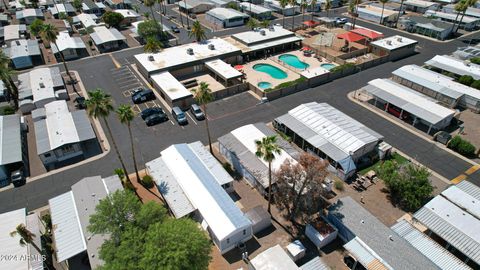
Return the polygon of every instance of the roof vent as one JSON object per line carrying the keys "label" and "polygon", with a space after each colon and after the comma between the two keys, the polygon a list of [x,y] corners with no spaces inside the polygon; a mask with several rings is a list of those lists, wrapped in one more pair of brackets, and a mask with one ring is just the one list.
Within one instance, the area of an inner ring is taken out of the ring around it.
{"label": "roof vent", "polygon": [[398,42],[402,42],[402,37],[398,37],[397,40]]}
{"label": "roof vent", "polygon": [[389,235],[389,237],[390,241],[394,241],[394,239],[392,235]]}
{"label": "roof vent", "polygon": [[42,82],[39,83],[40,88],[45,88],[45,84]]}
{"label": "roof vent", "polygon": [[215,48],[214,44],[209,44],[208,47],[210,50],[215,50]]}
{"label": "roof vent", "polygon": [[275,29],[273,25],[270,25],[269,28],[270,31],[275,31]]}
{"label": "roof vent", "polygon": [[187,48],[187,54],[191,55],[195,54],[193,52],[193,49],[191,48]]}
{"label": "roof vent", "polygon": [[363,220],[361,220],[361,223],[364,224],[366,222]]}
{"label": "roof vent", "polygon": [[17,46],[20,46],[20,42],[21,41],[17,40],[15,42]]}
{"label": "roof vent", "polygon": [[153,55],[149,55],[148,58],[149,61],[154,61],[154,59]]}
{"label": "roof vent", "polygon": [[387,40],[386,43],[388,45],[392,45],[392,41],[391,40]]}
{"label": "roof vent", "polygon": [[259,31],[261,35],[265,36],[266,34],[265,30],[263,29]]}

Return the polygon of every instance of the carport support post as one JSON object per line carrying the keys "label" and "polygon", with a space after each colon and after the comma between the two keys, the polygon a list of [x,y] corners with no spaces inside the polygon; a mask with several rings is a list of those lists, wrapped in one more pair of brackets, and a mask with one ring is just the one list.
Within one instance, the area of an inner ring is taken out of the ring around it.
{"label": "carport support post", "polygon": [[417,122],[417,118],[418,117],[414,116],[414,120],[412,124],[413,127],[415,127],[415,125]]}
{"label": "carport support post", "polygon": [[377,107],[377,101],[378,99],[375,95],[375,99],[374,106]]}
{"label": "carport support post", "polygon": [[389,104],[387,101],[385,108],[385,112],[389,111],[388,110]]}
{"label": "carport support post", "polygon": [[404,110],[402,109],[401,108],[401,112],[399,116],[399,119],[402,119],[403,114]]}
{"label": "carport support post", "polygon": [[429,135],[432,128],[433,124],[430,124],[429,128],[427,132],[428,136]]}

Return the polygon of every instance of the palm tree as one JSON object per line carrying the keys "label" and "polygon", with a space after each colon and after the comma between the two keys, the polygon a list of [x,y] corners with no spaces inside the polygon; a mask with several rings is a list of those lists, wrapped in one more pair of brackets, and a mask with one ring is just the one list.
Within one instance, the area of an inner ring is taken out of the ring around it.
{"label": "palm tree", "polygon": [[272,171],[271,164],[275,158],[275,154],[280,154],[281,150],[279,146],[277,145],[276,140],[276,136],[274,135],[265,137],[260,140],[255,141],[256,145],[256,156],[263,159],[266,162],[268,162],[269,175],[269,179],[268,204],[268,212],[271,213],[271,202],[272,190],[271,186],[272,182]]}
{"label": "palm tree", "polygon": [[400,18],[401,13],[403,9],[403,5],[405,0],[401,0],[401,3],[398,13],[395,24],[395,28],[397,28],[398,21]]}
{"label": "palm tree", "polygon": [[458,18],[461,13],[463,13],[464,9],[466,12],[467,7],[465,1],[466,0],[462,0],[455,4],[454,9],[456,12],[457,13],[456,16],[455,20],[453,24],[453,29],[455,29],[455,24],[458,23]]}
{"label": "palm tree", "polygon": [[[189,11],[187,7],[187,0],[184,0],[184,3],[185,13],[186,11],[185,15],[187,23],[187,29],[190,29],[189,22]],[[183,24],[182,25],[183,27]]]}
{"label": "palm tree", "polygon": [[15,110],[19,109],[18,108],[18,89],[12,78],[14,74],[13,68],[12,70],[10,66],[11,59],[7,56],[5,55],[3,51],[0,51],[0,78],[3,82],[6,88],[10,97],[13,98]]}
{"label": "palm tree", "polygon": [[382,4],[382,10],[380,20],[380,22],[378,23],[383,24],[382,22],[383,18],[385,4],[390,1],[388,0],[379,0]]}
{"label": "palm tree", "polygon": [[192,24],[192,28],[188,35],[189,35],[190,38],[193,37],[195,38],[197,42],[201,42],[202,40],[206,39],[206,35],[205,31],[198,20]]}
{"label": "palm tree", "polygon": [[247,25],[246,23],[247,27],[248,27],[253,30],[255,28],[258,26],[258,22],[253,18],[251,18],[247,21]]}
{"label": "palm tree", "polygon": [[165,15],[164,2],[164,0],[156,0],[157,3],[159,3],[161,13]]}
{"label": "palm tree", "polygon": [[149,53],[156,53],[160,51],[162,47],[162,44],[154,37],[148,37],[145,45],[144,46],[144,52]]}
{"label": "palm tree", "polygon": [[[326,0],[325,3],[324,8],[327,13],[327,19],[329,16],[329,12],[332,7],[332,3],[331,0]],[[316,5],[316,0],[312,0],[312,3],[313,6]],[[312,16],[312,21],[313,19],[313,14]],[[314,5],[313,3],[314,1],[315,3]]]}
{"label": "palm tree", "polygon": [[44,254],[40,247],[33,241],[35,237],[35,234],[28,230],[24,224],[20,224],[16,226],[15,231],[10,232],[10,236],[12,237],[16,237],[18,235],[20,238],[19,243],[22,247],[28,244],[32,245],[37,251],[40,254]]}
{"label": "palm tree", "polygon": [[269,28],[270,24],[270,21],[269,20],[265,20],[260,22],[261,27],[265,28]]}
{"label": "palm tree", "polygon": [[88,93],[89,97],[85,102],[89,116],[97,119],[100,118],[104,121],[108,133],[112,140],[112,144],[116,152],[118,158],[124,171],[126,177],[129,182],[131,182],[126,167],[113,136],[109,123],[107,119],[110,114],[114,109],[112,103],[112,99],[110,95],[106,93],[100,88],[96,88]]}
{"label": "palm tree", "polygon": [[293,9],[292,24],[292,31],[294,30],[295,26],[295,19],[296,11],[295,13],[296,0],[289,0],[289,4],[291,5]]}
{"label": "palm tree", "polygon": [[158,23],[155,17],[154,10],[153,8],[156,2],[154,1],[156,0],[144,0],[144,3],[143,3],[146,7],[150,8],[151,14],[152,17],[154,21]]}
{"label": "palm tree", "polygon": [[127,125],[127,126],[129,133],[133,163],[137,179],[137,182],[139,182],[140,178],[137,165],[135,153],[134,143],[131,126],[131,122],[133,121],[135,115],[131,107],[128,105],[123,104],[118,107],[116,111],[118,117],[121,123]]}
{"label": "palm tree", "polygon": [[207,103],[211,102],[214,98],[208,84],[204,82],[201,82],[199,88],[195,90],[194,91],[194,97],[197,103],[202,106],[203,111],[205,115],[205,124],[207,132],[209,147],[210,152],[213,154],[210,131],[209,129],[209,125],[207,111]]}
{"label": "palm tree", "polygon": [[301,4],[299,5],[301,5],[302,15],[302,22],[306,21],[305,20],[305,10],[307,6],[307,4],[305,0],[301,0]]}
{"label": "palm tree", "polygon": [[357,13],[357,5],[361,3],[361,0],[351,0],[349,4],[348,10],[352,18],[352,29],[356,29],[355,28]]}
{"label": "palm tree", "polygon": [[466,12],[468,8],[474,6],[477,2],[477,0],[464,0],[465,2],[463,6],[465,7],[463,8],[462,9],[462,16],[460,20],[457,25],[456,30],[455,28],[455,32],[456,34],[462,22]]}
{"label": "palm tree", "polygon": [[73,87],[73,89],[77,95],[79,95],[77,91],[75,86],[75,82],[67,66],[66,62],[64,58],[63,52],[61,52],[58,46],[56,41],[57,39],[58,31],[56,27],[54,25],[50,24],[45,24],[42,29],[40,33],[42,37],[44,40],[54,44],[59,54],[66,72],[69,77],[71,83]]}
{"label": "palm tree", "polygon": [[283,19],[282,20],[283,24],[283,28],[285,28],[285,12],[284,12],[287,5],[289,4],[289,0],[279,0],[280,5],[282,8],[282,15]]}

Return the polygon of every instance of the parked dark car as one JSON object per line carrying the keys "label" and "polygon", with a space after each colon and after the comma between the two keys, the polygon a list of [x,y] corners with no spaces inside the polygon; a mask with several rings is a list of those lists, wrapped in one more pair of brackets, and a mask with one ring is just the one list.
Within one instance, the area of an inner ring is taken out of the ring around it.
{"label": "parked dark car", "polygon": [[180,29],[176,26],[174,25],[170,27],[171,31],[175,33],[180,33]]}
{"label": "parked dark car", "polygon": [[84,97],[78,96],[80,97],[76,97],[74,101],[75,103],[75,107],[79,109],[86,109],[86,105],[85,101],[86,101],[85,97]]}
{"label": "parked dark car", "polygon": [[25,185],[26,181],[25,174],[24,176],[24,171],[23,167],[11,173],[11,181],[15,188],[23,185]]}
{"label": "parked dark car", "polygon": [[197,120],[203,120],[205,119],[205,115],[201,109],[197,104],[192,104],[191,107],[190,111],[194,116]]}
{"label": "parked dark car", "polygon": [[140,115],[142,116],[140,117],[144,120],[148,117],[154,114],[157,114],[164,115],[167,120],[168,120],[168,116],[165,113],[162,108],[156,107],[151,107],[153,108],[148,108],[143,110]]}
{"label": "parked dark car", "polygon": [[137,104],[152,100],[153,100],[156,98],[154,93],[153,91],[149,89],[139,88],[132,94],[132,99],[133,103]]}
{"label": "parked dark car", "polygon": [[161,123],[165,121],[167,121],[168,118],[167,118],[166,114],[163,113],[163,114],[156,113],[149,116],[145,119],[145,122],[147,126],[152,126]]}

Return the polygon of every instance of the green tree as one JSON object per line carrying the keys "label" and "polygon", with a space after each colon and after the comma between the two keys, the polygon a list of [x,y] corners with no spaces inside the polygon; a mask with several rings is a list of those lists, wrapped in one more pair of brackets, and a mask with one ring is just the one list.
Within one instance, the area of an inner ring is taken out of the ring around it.
{"label": "green tree", "polygon": [[78,93],[75,86],[75,82],[69,70],[64,57],[63,52],[59,50],[57,44],[56,40],[57,40],[58,31],[56,27],[51,24],[45,24],[42,29],[40,33],[43,39],[49,43],[53,43],[57,50],[62,62],[66,72],[69,78],[75,92],[78,96]]}
{"label": "green tree", "polygon": [[462,6],[462,15],[460,21],[458,23],[456,28],[455,29],[455,33],[457,33],[460,26],[463,21],[465,14],[469,7],[474,7],[477,2],[477,0],[461,0],[465,2],[464,3]]}
{"label": "green tree", "polygon": [[131,191],[117,191],[101,200],[95,209],[95,214],[90,216],[90,223],[88,227],[89,231],[96,234],[111,234],[114,239],[120,240],[122,232],[128,227],[128,225],[135,221],[142,206],[141,202],[138,199]]}
{"label": "green tree", "polygon": [[260,22],[261,27],[265,28],[269,28],[270,24],[270,21],[268,20],[264,20]]}
{"label": "green tree", "polygon": [[197,103],[202,106],[203,111],[205,115],[205,123],[207,134],[210,152],[213,154],[210,131],[209,129],[209,125],[207,111],[207,103],[211,102],[214,98],[208,84],[204,82],[200,82],[200,85],[198,89],[194,90],[194,97]]}
{"label": "green tree", "polygon": [[352,29],[355,29],[356,22],[356,18],[358,17],[357,9],[358,11],[358,5],[361,4],[362,1],[360,0],[351,0],[349,4],[348,11],[350,13],[352,20]]}
{"label": "green tree", "polygon": [[144,256],[140,262],[143,269],[208,269],[208,265],[211,259],[209,255],[211,249],[211,245],[205,234],[199,230],[196,223],[189,219],[180,219],[176,220],[170,219],[162,223],[157,223],[151,226],[146,235],[145,252]]}
{"label": "green tree", "polygon": [[144,46],[144,52],[149,53],[156,53],[160,51],[162,47],[162,45],[160,41],[159,41],[155,38],[151,36],[147,38],[146,43]]}
{"label": "green tree", "polygon": [[142,3],[151,10],[151,15],[153,19],[156,23],[158,23],[155,17],[154,12],[154,8],[156,1],[157,0],[146,0]]}
{"label": "green tree", "polygon": [[138,32],[139,36],[140,36],[146,40],[147,38],[152,37],[156,38],[160,37],[163,32],[162,26],[155,21],[153,20],[147,20],[137,25],[139,26],[138,27]]}
{"label": "green tree", "polygon": [[112,99],[110,95],[106,93],[100,88],[96,88],[88,93],[89,97],[85,102],[87,107],[87,111],[90,116],[97,119],[101,118],[104,122],[108,133],[111,138],[113,147],[121,164],[122,168],[125,173],[126,180],[131,183],[125,164],[119,150],[112,133],[109,123],[107,119],[110,114],[114,109],[112,103]]}
{"label": "green tree", "polygon": [[265,137],[260,140],[255,141],[256,146],[256,150],[255,155],[263,160],[268,163],[269,177],[268,196],[268,212],[271,213],[271,209],[272,187],[271,188],[272,180],[272,171],[271,164],[275,158],[275,154],[280,154],[281,150],[277,143],[277,139],[275,135],[273,136],[269,136]]}
{"label": "green tree", "polygon": [[474,57],[470,59],[470,62],[474,64],[480,65],[480,57]]}
{"label": "green tree", "polygon": [[253,18],[249,18],[249,19],[246,24],[248,28],[252,29],[252,30],[258,26],[258,22],[257,20]]}
{"label": "green tree", "polygon": [[462,75],[458,80],[459,83],[469,86],[472,85],[472,84],[475,80],[472,76],[468,75]]}
{"label": "green tree", "polygon": [[61,20],[67,20],[68,18],[68,17],[67,13],[63,12],[59,12],[58,14],[58,18]]}
{"label": "green tree", "polygon": [[380,19],[379,23],[382,24],[384,23],[382,23],[383,19],[383,16],[384,12],[385,4],[389,2],[389,0],[379,0],[382,5],[382,10]]}
{"label": "green tree", "polygon": [[448,148],[449,148],[465,156],[470,157],[474,155],[476,150],[475,146],[468,141],[464,139],[457,135],[455,137],[451,139],[448,143]]}
{"label": "green tree", "polygon": [[0,78],[4,84],[7,89],[10,98],[12,98],[14,102],[14,111],[18,109],[18,90],[17,86],[12,79],[15,73],[15,72],[10,66],[11,59],[7,56],[5,54],[2,49],[2,51],[0,51]]}
{"label": "green tree", "polygon": [[456,29],[455,28],[455,26],[458,22],[458,18],[461,13],[463,13],[463,11],[467,9],[466,1],[464,0],[460,0],[460,1],[456,3],[454,7],[454,11],[456,12],[456,17],[453,23],[452,30]]}
{"label": "green tree", "polygon": [[36,37],[38,37],[40,34],[44,26],[44,24],[43,20],[37,18],[31,23],[29,27],[30,31],[30,33]]}
{"label": "green tree", "polygon": [[205,31],[198,20],[192,24],[192,26],[191,30],[188,35],[191,39],[193,36],[197,42],[201,42],[202,40],[206,39],[206,35]]}
{"label": "green tree", "polygon": [[479,90],[480,90],[480,80],[475,80],[470,86]]}
{"label": "green tree", "polygon": [[282,20],[283,28],[285,28],[285,9],[287,5],[288,5],[290,0],[279,0],[279,3],[282,8]]}
{"label": "green tree", "polygon": [[73,6],[76,10],[76,11],[80,12],[82,8],[82,1],[80,0],[73,0],[72,4]]}
{"label": "green tree", "polygon": [[38,6],[39,0],[30,0],[31,5],[32,3],[33,8],[38,8]]}
{"label": "green tree", "polygon": [[400,8],[399,9],[395,23],[395,28],[397,28],[397,25],[401,15],[403,11],[403,5],[405,0],[401,0]]}
{"label": "green tree", "polygon": [[384,181],[386,186],[390,193],[392,202],[399,205],[402,208],[407,211],[415,211],[419,208],[431,198],[434,188],[429,180],[430,172],[424,167],[418,166],[410,163],[404,166],[400,166],[394,161],[385,161],[377,170],[379,177]]}
{"label": "green tree", "polygon": [[24,224],[20,224],[16,227],[15,231],[10,232],[10,236],[12,237],[16,237],[18,235],[20,238],[19,243],[22,247],[28,244],[32,245],[37,251],[40,254],[44,254],[41,248],[34,242],[35,234],[28,230],[26,226]]}
{"label": "green tree", "polygon": [[122,14],[115,12],[111,11],[107,11],[102,15],[102,19],[109,27],[113,27],[117,28],[119,27],[121,22],[124,20],[124,16]]}
{"label": "green tree", "polygon": [[136,157],[135,152],[134,141],[132,133],[131,124],[135,116],[135,115],[131,107],[128,105],[123,104],[118,107],[116,111],[117,115],[119,119],[122,124],[126,125],[129,133],[130,144],[131,148],[132,157],[134,168],[136,174],[137,182],[140,182],[140,177],[137,165]]}

